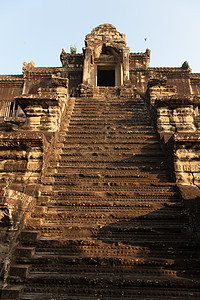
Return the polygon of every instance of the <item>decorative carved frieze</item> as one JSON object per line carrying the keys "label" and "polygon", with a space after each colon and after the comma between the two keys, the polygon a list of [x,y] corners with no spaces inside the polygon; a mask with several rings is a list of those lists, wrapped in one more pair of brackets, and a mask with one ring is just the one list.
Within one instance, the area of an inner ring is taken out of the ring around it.
{"label": "decorative carved frieze", "polygon": [[174,164],[177,182],[182,184],[195,185],[199,187],[200,187],[200,137],[198,133],[176,133],[174,136],[174,142],[175,140],[174,149]]}
{"label": "decorative carved frieze", "polygon": [[39,183],[40,174],[42,169],[43,161],[43,156],[47,146],[47,142],[44,134],[35,132],[25,131],[21,131],[17,132],[9,132],[11,133],[1,132],[0,135],[0,184],[5,185],[6,180],[9,179],[11,187],[23,192],[28,193],[32,192],[32,185]]}

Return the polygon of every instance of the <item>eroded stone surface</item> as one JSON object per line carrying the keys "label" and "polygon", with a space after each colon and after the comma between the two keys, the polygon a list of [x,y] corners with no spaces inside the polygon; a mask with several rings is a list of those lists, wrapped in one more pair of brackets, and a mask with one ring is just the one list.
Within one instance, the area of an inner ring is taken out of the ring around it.
{"label": "eroded stone surface", "polygon": [[1,190],[0,217],[0,239],[1,243],[0,250],[1,272],[1,276],[0,278],[1,282],[1,286],[6,287],[8,283],[8,277],[11,263],[13,259],[14,253],[19,241],[18,241],[22,228],[24,221],[31,212],[35,206],[36,202],[34,197],[9,189],[9,180],[6,186]]}
{"label": "eroded stone surface", "polygon": [[[2,200],[0,215],[2,221],[0,250],[2,263],[2,299],[88,299],[195,299],[200,297],[199,250],[199,195],[200,173],[199,114],[200,74],[193,74],[187,62],[179,68],[149,68],[150,54],[149,48],[145,53],[131,53],[126,44],[126,37],[110,24],[103,24],[93,29],[85,38],[85,47],[82,54],[69,54],[63,49],[60,58],[63,67],[36,67],[34,62],[23,64],[23,75],[0,75],[0,181],[3,191],[9,191],[10,204]],[[9,231],[15,222],[17,231]],[[19,243],[17,237],[21,231]]]}

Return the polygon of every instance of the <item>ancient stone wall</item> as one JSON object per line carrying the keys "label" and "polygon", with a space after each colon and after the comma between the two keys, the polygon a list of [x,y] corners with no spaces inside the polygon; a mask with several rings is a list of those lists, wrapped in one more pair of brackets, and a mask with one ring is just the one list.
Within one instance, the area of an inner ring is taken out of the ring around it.
{"label": "ancient stone wall", "polygon": [[189,134],[185,133],[177,133],[174,137],[175,144],[174,147],[174,163],[177,181],[178,183],[198,186],[200,189],[200,140],[199,133],[193,133]]}
{"label": "ancient stone wall", "polygon": [[[15,98],[17,105],[21,107],[25,114],[25,118],[19,118],[13,117],[8,120],[4,116],[4,127],[2,126],[5,132],[1,132],[0,155],[0,181],[1,187],[5,185],[7,179],[9,179],[11,183],[11,187],[16,190],[29,194],[36,194],[41,180],[42,172],[46,159],[43,158],[47,156],[51,149],[51,145],[55,137],[54,133],[59,130],[60,125],[63,114],[68,104],[68,79],[52,75],[47,80],[48,84],[46,88],[41,87],[37,90],[37,94],[24,94]],[[33,70],[34,66],[31,66],[31,70]]]}
{"label": "ancient stone wall", "polygon": [[148,49],[147,48],[145,53],[130,53],[130,58],[129,56],[130,64],[130,70],[139,69],[145,69],[149,68],[150,58],[151,51]]}
{"label": "ancient stone wall", "polygon": [[143,94],[145,94],[146,91],[149,78],[149,72],[146,70],[134,69],[136,70],[130,70],[130,80],[133,85],[137,90],[139,92]]}
{"label": "ancient stone wall", "polygon": [[11,133],[1,132],[0,137],[1,141],[0,146],[0,182],[1,186],[5,186],[6,183],[9,178],[11,188],[29,194],[33,193],[33,189],[35,189],[38,182],[42,167],[43,161],[43,154],[47,145],[47,142],[45,138],[44,134],[25,131]]}
{"label": "ancient stone wall", "polygon": [[28,94],[37,94],[39,88],[47,88],[52,86],[52,76],[59,77],[66,77],[65,70],[66,72],[66,70],[60,67],[35,67],[35,63],[33,61],[29,63],[24,62],[23,65],[23,79],[24,81],[22,93],[23,94],[27,95]]}
{"label": "ancient stone wall", "polygon": [[157,100],[155,104],[157,109],[157,128],[159,132],[194,132],[197,130],[195,124],[194,125],[195,107],[191,99],[187,97],[185,98],[183,97],[180,99],[181,96],[177,97],[178,96],[167,96]]}
{"label": "ancient stone wall", "polygon": [[[199,187],[199,180],[200,176],[199,171],[199,156],[200,148],[199,137],[198,114],[199,97],[177,92],[178,88],[176,84],[172,86],[168,86],[166,77],[162,77],[158,78],[154,78],[149,81],[147,96],[150,106],[149,106],[156,124],[156,127],[166,145],[168,159],[169,157],[173,165],[173,169],[175,173],[176,182],[180,184],[195,185]],[[174,143],[171,143],[172,139]]]}

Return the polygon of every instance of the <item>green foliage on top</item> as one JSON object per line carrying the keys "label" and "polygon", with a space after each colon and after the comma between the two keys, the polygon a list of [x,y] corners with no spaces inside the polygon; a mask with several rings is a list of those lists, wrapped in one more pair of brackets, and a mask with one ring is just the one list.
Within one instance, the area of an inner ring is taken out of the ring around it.
{"label": "green foliage on top", "polygon": [[77,52],[76,42],[73,47],[71,44],[70,49],[70,53],[72,54],[76,54]]}

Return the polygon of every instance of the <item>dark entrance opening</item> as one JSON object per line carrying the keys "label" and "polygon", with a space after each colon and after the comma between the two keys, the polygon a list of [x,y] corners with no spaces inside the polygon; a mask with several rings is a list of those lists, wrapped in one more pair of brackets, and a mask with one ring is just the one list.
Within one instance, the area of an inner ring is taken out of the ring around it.
{"label": "dark entrance opening", "polygon": [[97,80],[97,86],[115,86],[115,70],[104,70],[98,69]]}

